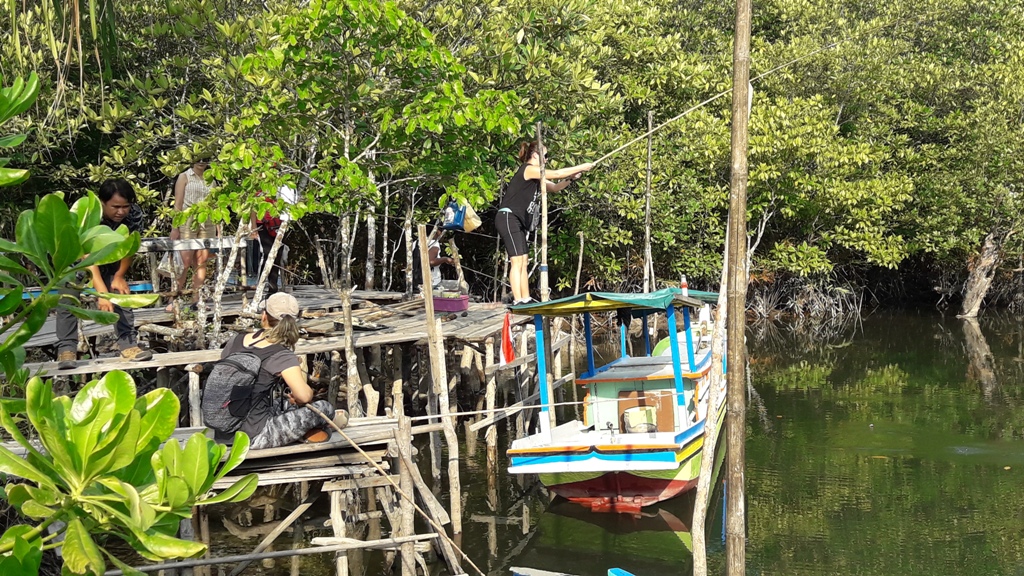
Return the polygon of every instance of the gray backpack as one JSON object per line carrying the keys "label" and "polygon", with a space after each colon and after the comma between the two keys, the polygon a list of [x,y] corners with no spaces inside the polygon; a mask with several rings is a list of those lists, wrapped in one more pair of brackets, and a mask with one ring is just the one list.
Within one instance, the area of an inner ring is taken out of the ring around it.
{"label": "gray backpack", "polygon": [[261,402],[269,401],[273,383],[266,385],[260,385],[259,376],[263,361],[283,348],[279,346],[269,346],[264,348],[252,348],[235,352],[220,361],[215,365],[207,379],[203,392],[201,406],[203,419],[206,426],[220,432],[230,434],[239,431],[253,407]]}

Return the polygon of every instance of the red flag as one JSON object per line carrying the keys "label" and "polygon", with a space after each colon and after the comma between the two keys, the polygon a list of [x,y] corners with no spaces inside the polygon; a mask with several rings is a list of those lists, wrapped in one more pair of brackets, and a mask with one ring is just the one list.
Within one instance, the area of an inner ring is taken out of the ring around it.
{"label": "red flag", "polygon": [[502,338],[500,352],[499,365],[504,365],[515,360],[515,350],[511,332],[511,313],[506,313],[503,324],[502,333]]}

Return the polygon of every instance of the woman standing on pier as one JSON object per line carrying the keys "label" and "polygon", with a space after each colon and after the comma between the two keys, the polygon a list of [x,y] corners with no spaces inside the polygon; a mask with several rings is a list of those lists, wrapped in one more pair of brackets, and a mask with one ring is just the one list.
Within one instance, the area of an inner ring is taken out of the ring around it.
{"label": "woman standing on pier", "polygon": [[[190,168],[177,177],[174,187],[174,212],[181,212],[206,199],[210,192],[210,188],[205,181],[204,174],[209,165],[208,156],[199,156],[194,161]],[[206,280],[206,264],[210,256],[208,249],[182,251],[182,269],[177,280],[177,290],[184,290],[189,270],[194,266],[192,303],[198,302],[199,293]],[[169,235],[172,240],[206,239],[218,237],[218,229],[214,221],[198,222],[193,215],[179,228],[174,228]],[[173,304],[167,306],[166,312],[173,312]]]}
{"label": "woman standing on pier", "polygon": [[[308,441],[321,442],[329,438],[323,418],[305,406],[309,404],[328,415],[335,414],[334,421],[341,428],[348,423],[347,411],[337,410],[326,400],[313,400],[314,392],[308,384],[298,358],[293,349],[299,337],[298,319],[299,307],[295,298],[290,294],[278,292],[268,298],[261,319],[261,330],[251,334],[237,334],[229,340],[222,351],[221,361],[238,352],[244,352],[258,356],[262,363],[248,399],[252,403],[240,429],[251,437],[251,449],[263,449],[287,445],[304,438]],[[274,392],[283,383],[286,389],[287,402],[275,401]]]}
{"label": "woman standing on pier", "polygon": [[[529,289],[528,270],[528,254],[527,233],[533,230],[530,224],[534,212],[541,209],[536,203],[541,178],[540,161],[536,140],[521,143],[518,159],[521,165],[511,179],[502,198],[495,221],[496,227],[503,241],[510,259],[509,282],[515,304],[523,304],[531,301]],[[592,168],[592,164],[587,163],[558,170],[545,170],[545,179],[548,192],[558,192]],[[562,180],[556,184],[550,180]],[[542,152],[546,154],[546,147]]]}

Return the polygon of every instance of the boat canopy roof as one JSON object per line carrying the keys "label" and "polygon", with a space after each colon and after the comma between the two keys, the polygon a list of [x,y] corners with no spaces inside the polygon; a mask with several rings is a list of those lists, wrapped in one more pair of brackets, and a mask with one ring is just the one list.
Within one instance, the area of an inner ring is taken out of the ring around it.
{"label": "boat canopy roof", "polygon": [[513,313],[523,315],[568,316],[589,312],[604,312],[625,309],[636,311],[665,311],[669,305],[699,307],[705,302],[717,302],[718,293],[690,290],[688,296],[683,296],[681,288],[666,288],[654,292],[642,293],[590,292],[545,302],[537,302],[509,307]]}

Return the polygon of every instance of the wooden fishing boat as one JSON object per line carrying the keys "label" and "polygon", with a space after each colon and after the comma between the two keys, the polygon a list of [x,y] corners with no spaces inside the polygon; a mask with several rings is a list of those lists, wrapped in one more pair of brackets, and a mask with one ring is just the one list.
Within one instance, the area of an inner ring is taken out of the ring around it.
{"label": "wooden fishing boat", "polygon": [[[558,495],[596,511],[636,513],[643,507],[672,498],[696,487],[703,453],[705,423],[709,414],[718,422],[717,430],[721,430],[726,394],[719,394],[719,403],[709,409],[711,360],[710,317],[696,324],[691,322],[691,309],[717,300],[717,294],[670,288],[644,294],[592,293],[551,301],[511,307],[512,313],[534,316],[537,350],[544,350],[546,317],[582,315],[587,353],[587,370],[574,381],[586,390],[583,421],[576,420],[552,426],[550,389],[540,385],[540,432],[515,441],[508,451],[510,474],[537,474],[544,485]],[[614,311],[620,319],[621,356],[603,367],[596,367],[591,314]],[[644,356],[629,357],[626,353],[627,320],[638,317],[643,321]],[[653,356],[647,323],[651,314],[664,314],[670,337],[658,347],[663,353]],[[538,374],[546,374],[544,353],[537,354]],[[676,311],[682,313],[683,330],[677,330]]]}

